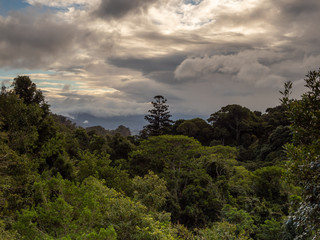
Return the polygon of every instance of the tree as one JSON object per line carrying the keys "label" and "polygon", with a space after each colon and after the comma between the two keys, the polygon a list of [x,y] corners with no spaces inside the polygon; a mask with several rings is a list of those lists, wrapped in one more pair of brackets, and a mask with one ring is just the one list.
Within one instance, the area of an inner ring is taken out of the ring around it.
{"label": "tree", "polygon": [[32,82],[30,78],[27,76],[17,76],[14,80],[12,84],[14,91],[20,98],[24,100],[24,103],[28,105],[34,103],[39,105],[43,109],[45,114],[48,114],[49,110],[49,106],[45,101],[44,97],[41,91],[37,89],[36,84]]}
{"label": "tree", "polygon": [[262,115],[263,121],[267,123],[266,130],[266,132],[270,132],[279,126],[286,126],[290,125],[290,122],[286,114],[285,113],[286,110],[284,105],[280,105],[275,107],[266,109],[266,114],[264,114]]}
{"label": "tree", "polygon": [[122,170],[118,167],[113,167],[109,164],[111,164],[111,160],[109,159],[109,155],[101,153],[92,153],[85,151],[80,153],[78,166],[77,178],[79,182],[83,182],[87,177],[93,176],[103,180],[106,186],[114,189],[120,192],[131,193],[131,179],[126,171]]}
{"label": "tree", "polygon": [[288,202],[288,194],[289,186],[285,186],[284,182],[281,182],[281,178],[284,173],[284,169],[280,167],[276,166],[271,166],[269,167],[264,167],[259,169],[254,172],[254,177],[253,188],[255,191],[257,196],[268,201],[272,201],[276,202],[280,204],[285,208],[285,203]]}
{"label": "tree", "polygon": [[165,104],[168,100],[163,97],[164,96],[158,95],[154,97],[155,101],[152,101],[153,109],[147,111],[151,114],[145,116],[145,120],[147,120],[150,124],[144,127],[144,128],[147,132],[148,137],[149,136],[157,136],[166,133],[173,122],[170,118],[171,116],[169,111],[168,110],[169,106]]}
{"label": "tree", "polygon": [[252,216],[248,213],[242,209],[238,210],[238,209],[228,204],[227,204],[223,207],[222,211],[223,217],[228,222],[236,225],[236,227],[235,231],[237,235],[247,235],[252,234],[256,227],[254,224],[254,220]]}
{"label": "tree", "polygon": [[210,227],[208,227],[204,229],[200,229],[198,233],[198,235],[196,239],[203,240],[201,239],[221,240],[236,240],[234,239],[241,240],[248,240],[252,239],[248,237],[246,232],[242,232],[238,234],[236,232],[237,228],[236,224],[232,224],[228,222],[224,221],[222,222],[216,222]]}
{"label": "tree", "polygon": [[13,149],[21,153],[31,152],[37,148],[47,140],[55,135],[56,131],[54,126],[54,122],[50,120],[50,116],[45,114],[42,108],[37,104],[31,104],[27,105],[19,96],[14,93],[10,91],[11,92],[2,93],[0,96],[0,116],[2,122],[1,129],[7,133],[8,137],[9,146]]}
{"label": "tree", "polygon": [[217,140],[221,140],[225,144],[231,144],[240,145],[242,135],[245,133],[251,133],[253,129],[254,117],[255,115],[248,108],[235,104],[231,105],[228,105],[222,108],[217,112],[210,115],[208,122],[212,123],[214,130],[214,136]]}
{"label": "tree", "polygon": [[110,158],[113,160],[124,159],[128,159],[128,154],[134,149],[134,145],[127,139],[127,137],[122,136],[118,133],[117,132],[114,136],[109,138],[108,144],[111,149],[110,152]]}
{"label": "tree", "polygon": [[142,239],[174,239],[175,234],[170,225],[170,218],[156,220],[149,212],[146,206],[127,197],[113,189],[107,187],[100,181],[93,177],[88,177],[80,184],[65,180],[59,175],[56,177],[45,180],[40,180],[34,183],[34,194],[38,201],[37,205],[28,209],[22,209],[18,214],[17,221],[13,223],[13,228],[21,235],[21,239],[104,239],[108,240],[119,239],[135,240]]}
{"label": "tree", "polygon": [[[227,193],[220,194],[223,190],[220,189],[224,187],[222,181],[213,181],[210,169],[218,168],[212,165],[231,165],[238,161],[228,158],[234,158],[235,149],[230,147],[221,146],[211,147],[204,147],[195,139],[185,136],[160,135],[162,136],[153,136],[148,139],[141,142],[136,151],[133,151],[130,156],[130,167],[131,173],[142,176],[146,174],[148,170],[151,170],[166,181],[169,194],[167,198],[167,202],[164,209],[172,214],[172,222],[183,224],[188,227],[201,227],[205,225],[209,222],[217,220],[223,203],[223,198],[228,198]],[[221,175],[225,173],[224,169],[229,167],[221,166]],[[230,176],[233,171],[230,170]]]}
{"label": "tree", "polygon": [[150,172],[143,177],[143,178],[139,176],[135,176],[132,181],[133,186],[134,190],[134,198],[139,201],[144,205],[148,207],[148,209],[152,211],[156,211],[162,207],[165,204],[167,196],[169,195],[169,193],[166,186],[166,181],[162,178],[160,178],[155,174],[151,171],[148,171]]}
{"label": "tree", "polygon": [[258,233],[257,236],[259,240],[272,240],[283,239],[281,235],[281,222],[277,221],[276,220],[272,218],[271,220],[267,220],[263,223],[265,224],[261,224],[261,228]]}
{"label": "tree", "polygon": [[320,206],[319,202],[320,196],[320,157],[320,69],[317,71],[310,71],[306,76],[305,80],[308,91],[302,95],[300,100],[289,99],[292,87],[292,83],[288,81],[285,85],[285,89],[282,93],[283,95],[282,102],[287,109],[287,113],[291,123],[291,129],[293,133],[293,143],[285,145],[290,164],[289,173],[292,180],[302,188],[302,202],[296,212],[289,219],[287,225],[294,224],[293,228],[296,232],[290,235],[297,235],[297,239],[308,239],[309,235],[313,239],[320,239]]}
{"label": "tree", "polygon": [[176,127],[175,132],[178,134],[187,135],[185,136],[193,137],[199,141],[204,145],[209,145],[212,135],[212,126],[209,124],[204,120],[200,118],[196,118],[189,120],[179,121],[180,124]]}

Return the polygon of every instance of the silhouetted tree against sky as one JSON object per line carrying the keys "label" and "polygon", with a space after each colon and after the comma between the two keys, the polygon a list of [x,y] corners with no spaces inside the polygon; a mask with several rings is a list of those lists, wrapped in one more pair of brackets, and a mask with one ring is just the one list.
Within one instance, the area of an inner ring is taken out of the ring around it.
{"label": "silhouetted tree against sky", "polygon": [[160,95],[158,95],[154,97],[155,100],[151,102],[154,108],[148,111],[150,114],[145,116],[145,120],[149,121],[149,125],[145,126],[144,129],[147,133],[148,136],[157,136],[166,133],[173,122],[170,118],[171,118],[171,116],[169,110],[168,111],[169,106],[167,104],[166,106],[167,99]]}
{"label": "silhouetted tree against sky", "polygon": [[37,89],[36,84],[32,82],[29,76],[17,76],[14,80],[12,84],[14,91],[19,97],[19,98],[23,99],[25,104],[29,105],[35,103],[35,104],[39,104],[42,109],[43,109],[46,115],[49,111],[49,106],[45,101],[44,97],[41,90]]}

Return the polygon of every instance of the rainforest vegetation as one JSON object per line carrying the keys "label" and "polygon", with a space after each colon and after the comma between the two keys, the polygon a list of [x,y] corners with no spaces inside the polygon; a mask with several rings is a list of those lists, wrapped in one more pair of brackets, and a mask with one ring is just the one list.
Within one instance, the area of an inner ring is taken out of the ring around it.
{"label": "rainforest vegetation", "polygon": [[320,70],[308,72],[305,81],[307,91],[297,100],[290,97],[292,82],[286,83],[278,106],[269,108],[263,113],[236,104],[224,106],[207,119],[200,118],[172,121],[167,100],[161,95],[155,97],[150,110],[145,117],[147,124],[138,136],[130,136],[130,130],[123,126],[114,131],[109,131],[98,126],[85,129],[77,126],[65,117],[53,114],[42,93],[27,75],[15,77],[10,88],[2,88],[0,96],[0,239],[62,239],[66,240],[81,239],[95,240],[114,239],[160,239],[267,240],[320,239],[320,233],[320,182]]}

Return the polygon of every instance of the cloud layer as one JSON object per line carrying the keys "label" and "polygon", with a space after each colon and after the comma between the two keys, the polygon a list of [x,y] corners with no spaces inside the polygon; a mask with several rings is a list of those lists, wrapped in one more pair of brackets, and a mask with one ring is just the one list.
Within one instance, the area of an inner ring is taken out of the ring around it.
{"label": "cloud layer", "polygon": [[98,8],[94,13],[98,16],[102,18],[110,19],[118,19],[130,14],[140,14],[146,11],[149,7],[151,5],[157,1],[159,0],[105,0],[100,2],[100,4]]}
{"label": "cloud layer", "polygon": [[218,110],[224,105],[234,103],[242,104],[254,110],[262,111],[266,108],[278,104],[278,91],[286,80],[294,81],[299,93],[304,90],[302,80],[309,70],[319,69],[320,63],[320,33],[317,26],[320,21],[320,2],[316,0],[228,0],[224,1],[212,0],[189,1],[185,0],[69,0],[60,1],[38,0],[26,0],[30,7],[9,12],[6,16],[0,16],[0,78],[7,80],[15,77],[11,72],[22,74],[32,70],[31,78],[36,81],[44,91],[54,111],[58,113],[68,115],[79,112],[88,112],[98,116],[114,116],[146,113],[153,96],[160,94],[167,98],[172,112],[196,114],[209,114]]}
{"label": "cloud layer", "polygon": [[237,54],[223,55],[217,55],[210,57],[204,56],[206,57],[189,58],[185,59],[175,70],[175,78],[182,81],[185,79],[200,79],[203,77],[213,76],[218,73],[224,75],[228,75],[231,80],[243,82],[245,84],[252,84],[257,87],[266,86],[270,86],[281,87],[283,83],[286,79],[278,75],[273,71],[272,71],[270,66],[262,63],[265,53],[267,56],[268,52],[250,51],[244,51]]}

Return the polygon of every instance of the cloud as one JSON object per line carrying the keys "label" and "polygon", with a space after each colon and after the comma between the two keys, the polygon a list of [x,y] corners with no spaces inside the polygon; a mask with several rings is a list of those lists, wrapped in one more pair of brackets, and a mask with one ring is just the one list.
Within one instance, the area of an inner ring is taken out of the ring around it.
{"label": "cloud", "polygon": [[278,102],[278,89],[282,88],[282,82],[288,80],[299,82],[309,70],[318,69],[320,60],[320,33],[317,29],[320,21],[320,2],[316,0],[228,0],[222,1],[208,0],[58,0],[26,0],[31,6],[26,9],[8,13],[7,17],[0,17],[0,68],[17,69],[22,73],[24,69],[35,72],[31,77],[38,82],[59,82],[59,86],[54,87],[49,84],[42,85],[53,111],[62,114],[86,112],[101,116],[114,116],[146,113],[154,96],[160,94],[166,97],[173,112],[181,112],[210,114],[226,104],[237,103],[262,111]]}
{"label": "cloud", "polygon": [[263,56],[263,53],[256,51],[245,51],[237,54],[227,55],[217,55],[209,57],[207,56],[204,57],[190,58],[185,59],[175,70],[175,76],[178,80],[191,79],[198,79],[212,75],[216,73],[229,75],[231,79],[254,85],[258,87],[260,86],[273,85],[278,86],[282,84],[285,79],[282,77],[274,74],[268,66],[263,64],[259,60],[259,56]]}
{"label": "cloud", "polygon": [[130,115],[139,114],[143,114],[147,112],[147,106],[145,102],[141,103],[137,103],[131,99],[114,98],[112,94],[108,96],[109,95],[85,94],[77,91],[68,94],[58,93],[54,96],[46,95],[45,92],[46,97],[49,101],[52,111],[63,115],[72,116],[78,113],[87,113],[97,117],[125,116]]}
{"label": "cloud", "polygon": [[[21,12],[14,12],[6,18],[0,16],[0,64],[2,67],[15,68],[24,68],[31,69],[44,68],[48,69],[52,68],[61,71],[66,71],[62,68],[67,68],[72,72],[76,71],[82,68],[84,64],[88,64],[88,57],[103,55],[104,58],[108,52],[113,46],[113,33],[103,33],[104,37],[101,40],[101,33],[95,29],[85,28],[74,23],[65,22],[64,19],[59,19],[54,13],[39,13],[34,9],[28,9],[27,11]],[[77,61],[80,67],[73,67]]]}
{"label": "cloud", "polygon": [[305,18],[310,16],[310,14],[316,14],[317,16],[320,6],[320,5],[319,1],[315,0],[309,0],[301,1],[297,0],[291,1],[287,0],[275,1],[271,1],[282,10],[282,13],[286,16],[284,17],[289,17],[293,19],[302,17]]}
{"label": "cloud", "polygon": [[65,84],[62,89],[62,91],[66,91],[66,92],[70,91],[70,89],[71,85],[69,84]]}
{"label": "cloud", "polygon": [[99,6],[94,12],[95,15],[102,18],[111,19],[119,19],[124,17],[130,14],[138,14],[145,11],[154,3],[158,1],[159,0],[102,0]]}
{"label": "cloud", "polygon": [[131,57],[133,58],[109,58],[107,62],[118,67],[127,68],[135,70],[140,72],[147,78],[154,80],[158,82],[171,84],[180,83],[177,81],[175,81],[174,77],[173,72],[178,64],[185,58],[185,55],[174,54],[172,55],[167,55],[164,57],[153,57],[137,58]]}
{"label": "cloud", "polygon": [[53,0],[55,1],[49,0],[27,0],[25,1],[31,5],[41,5],[53,7],[67,7],[75,5],[85,5],[89,3],[91,1],[92,2],[93,1],[94,3],[94,0],[90,0],[90,1],[87,0]]}
{"label": "cloud", "polygon": [[77,29],[75,26],[65,23],[61,23],[53,21],[50,15],[43,15],[36,18],[29,14],[28,15],[16,12],[7,18],[0,18],[0,62],[1,66],[34,68],[38,66],[43,66],[53,61],[58,56],[71,49],[77,34]]}

